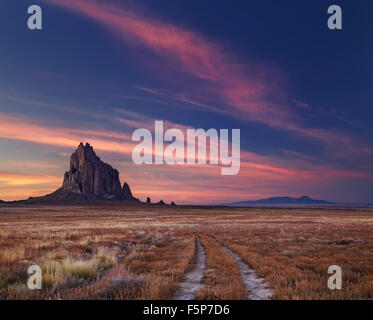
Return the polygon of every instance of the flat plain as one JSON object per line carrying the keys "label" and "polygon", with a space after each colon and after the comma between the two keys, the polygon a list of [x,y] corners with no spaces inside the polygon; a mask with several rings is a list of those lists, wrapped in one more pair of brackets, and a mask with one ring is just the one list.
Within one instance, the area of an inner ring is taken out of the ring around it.
{"label": "flat plain", "polygon": [[[373,209],[332,207],[316,208],[244,208],[138,205],[134,206],[117,204],[93,204],[89,205],[54,206],[50,205],[0,205],[0,299],[171,299],[194,264],[196,257],[196,236],[200,237],[206,256],[202,281],[195,295],[195,299],[247,299],[248,293],[235,260],[216,243],[221,244],[236,254],[265,281],[266,286],[274,292],[272,299],[373,299]],[[42,290],[31,290],[27,287],[28,267],[33,264],[39,265],[42,271]],[[327,272],[330,265],[339,265],[342,270],[342,290],[330,290],[326,284],[330,276]]]}

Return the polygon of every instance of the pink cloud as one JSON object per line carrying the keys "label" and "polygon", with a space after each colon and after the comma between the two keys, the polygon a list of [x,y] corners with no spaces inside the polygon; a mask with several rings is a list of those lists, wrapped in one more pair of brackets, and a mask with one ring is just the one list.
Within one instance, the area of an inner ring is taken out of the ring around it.
{"label": "pink cloud", "polygon": [[13,173],[3,172],[0,171],[0,183],[4,184],[8,186],[20,186],[36,184],[42,184],[46,183],[48,184],[60,182],[61,178],[50,176],[39,176]]}
{"label": "pink cloud", "polygon": [[[109,30],[118,38],[132,45],[144,46],[163,58],[162,67],[166,69],[181,70],[205,83],[205,92],[215,97],[215,101],[222,102],[230,107],[215,107],[208,104],[198,102],[185,96],[173,97],[173,99],[192,104],[196,107],[229,115],[243,121],[263,123],[276,130],[284,130],[307,139],[319,141],[333,148],[332,153],[341,149],[372,154],[373,150],[365,148],[356,148],[356,142],[342,133],[329,130],[307,128],[302,125],[300,120],[285,103],[275,103],[268,101],[268,96],[286,97],[285,93],[280,90],[277,85],[278,79],[269,79],[268,74],[272,77],[278,77],[275,71],[267,67],[250,64],[243,64],[238,59],[222,50],[220,46],[206,39],[195,32],[162,22],[152,17],[141,15],[107,2],[91,0],[44,0],[47,4],[52,4],[81,14],[101,24]],[[158,90],[142,88],[141,89],[158,96],[162,95]],[[268,75],[263,77],[263,73]]]}
{"label": "pink cloud", "polygon": [[[130,183],[135,195],[144,199],[149,196],[156,200],[172,200],[181,203],[209,203],[239,200],[249,198],[270,196],[276,194],[291,193],[291,190],[301,190],[310,186],[333,181],[339,179],[373,178],[363,172],[348,170],[339,170],[325,166],[314,166],[309,162],[305,162],[301,165],[291,165],[292,161],[280,161],[273,157],[267,157],[245,151],[241,152],[241,170],[237,176],[221,176],[219,167],[212,165],[166,165],[160,166],[150,165],[137,166],[130,161],[133,144],[130,136],[119,132],[100,130],[83,130],[57,127],[22,117],[0,113],[0,138],[10,139],[63,148],[69,148],[73,151],[81,140],[90,142],[94,147],[99,155],[106,153],[105,159],[110,163],[110,154],[114,153],[123,155],[129,161],[112,163],[120,170],[122,180]],[[37,169],[39,173],[43,173],[43,165],[48,175],[36,175],[32,173],[36,168],[34,164],[25,162],[22,168],[23,174],[8,172],[0,172],[0,199],[12,200],[26,198],[31,195],[35,196],[54,191],[61,185],[63,169],[67,169],[68,165],[67,159],[65,164],[59,163],[60,167],[52,168],[47,164],[37,163]],[[142,123],[148,123],[150,119],[132,112],[126,115]],[[179,127],[183,130],[187,127],[167,122],[165,126]],[[149,181],[158,181],[150,184]],[[69,153],[63,156],[68,157]]]}
{"label": "pink cloud", "polygon": [[[372,178],[372,176],[364,173],[346,170],[339,170],[322,166],[304,168],[284,167],[272,163],[270,159],[262,159],[267,162],[263,164],[252,162],[243,164],[238,176],[220,176],[217,167],[207,165],[195,166],[180,165],[164,166],[153,166],[149,165],[138,167],[134,166],[130,163],[117,163],[116,166],[121,169],[122,180],[128,181],[132,187],[134,193],[144,201],[148,195],[154,201],[164,200],[169,201],[173,200],[179,203],[219,203],[250,199],[255,199],[269,197],[276,195],[287,195],[298,196],[304,193],[308,195],[310,190],[323,184],[332,185],[343,179],[347,184],[350,179],[365,178]],[[157,183],[149,184],[149,181],[156,181]]]}
{"label": "pink cloud", "polygon": [[61,128],[50,125],[42,125],[37,121],[28,119],[28,118],[0,113],[0,138],[10,139],[31,142],[40,144],[75,148],[80,141],[87,141],[94,145],[96,149],[108,152],[113,152],[125,154],[132,152],[133,144],[130,136],[123,133],[101,130],[87,130],[68,128]]}
{"label": "pink cloud", "polygon": [[[282,109],[263,103],[263,97],[271,88],[258,79],[252,81],[245,75],[247,71],[245,67],[236,63],[234,57],[225,54],[217,45],[208,41],[196,33],[148,18],[137,15],[127,10],[105,3],[94,1],[75,0],[59,1],[53,0],[47,2],[82,14],[102,24],[110,30],[121,39],[132,44],[136,44],[146,46],[159,55],[166,58],[166,64],[172,64],[172,68],[180,68],[186,73],[208,82],[212,91],[226,102],[231,107],[214,110],[223,113],[234,115],[234,108],[238,112],[244,112],[247,120],[257,121],[272,124],[271,118],[282,118],[281,126],[286,127],[285,118],[286,114]],[[159,94],[153,90],[153,94]],[[275,123],[280,124],[279,119]]]}

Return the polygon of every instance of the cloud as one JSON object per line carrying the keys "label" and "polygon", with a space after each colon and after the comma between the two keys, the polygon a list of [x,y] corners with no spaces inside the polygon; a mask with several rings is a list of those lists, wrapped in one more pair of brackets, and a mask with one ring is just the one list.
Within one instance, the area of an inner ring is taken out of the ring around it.
{"label": "cloud", "polygon": [[[174,180],[181,184],[190,179],[195,183],[204,184],[207,188],[211,180],[224,181],[225,185],[228,178],[222,179],[219,173],[220,169],[214,165],[197,165],[163,166],[158,170],[158,166],[135,166],[130,159],[135,143],[132,142],[131,135],[120,132],[105,130],[89,130],[58,127],[19,116],[0,113],[0,138],[29,142],[38,144],[71,149],[72,152],[80,141],[90,142],[99,153],[110,153],[123,155],[132,167],[124,172],[139,173],[145,168],[151,168],[155,172],[161,173],[171,179],[171,172]],[[239,178],[230,177],[233,187],[236,180],[240,189],[243,184],[241,179],[251,181],[266,181],[269,185],[275,181],[286,183],[292,181],[314,181],[319,183],[324,179],[334,179],[338,177],[355,178],[365,178],[370,176],[357,170],[338,170],[327,166],[315,165],[306,158],[300,165],[293,161],[291,152],[289,158],[282,159],[274,156],[262,156],[255,153],[241,150],[241,167]],[[136,113],[118,109],[130,121],[136,122],[135,126],[142,124],[144,128],[152,129],[154,125],[153,119]],[[165,127],[178,128],[184,132],[189,127],[179,124],[165,121]],[[162,179],[157,179],[158,183],[162,183]],[[202,176],[205,183],[200,182]]]}
{"label": "cloud", "polygon": [[[243,66],[234,63],[234,57],[225,55],[219,47],[193,32],[186,30],[148,18],[137,15],[129,11],[110,4],[94,1],[75,0],[59,1],[52,0],[47,2],[82,14],[102,24],[124,41],[137,44],[144,45],[161,56],[166,58],[166,64],[179,68],[195,77],[213,83],[215,93],[222,92],[227,102],[241,109],[251,110],[260,113],[264,111],[271,111],[276,113],[276,109],[266,110],[266,106],[253,103],[258,100],[260,96],[266,92],[265,84],[256,79],[256,81],[250,81],[240,70]],[[154,94],[158,94],[155,90],[143,88]],[[221,109],[220,112],[226,113],[229,109]]]}
{"label": "cloud", "polygon": [[[83,15],[101,24],[120,40],[135,46],[145,47],[162,59],[162,68],[171,72],[182,72],[194,81],[196,88],[202,83],[203,92],[196,98],[191,98],[192,94],[181,93],[172,93],[142,86],[136,88],[160,99],[166,99],[183,103],[196,108],[231,116],[244,122],[260,122],[276,130],[286,130],[294,136],[324,142],[335,155],[339,151],[341,155],[358,156],[372,153],[371,148],[359,147],[353,139],[339,132],[302,126],[301,121],[286,104],[286,94],[277,86],[281,79],[270,80],[268,76],[274,72],[271,68],[249,62],[243,64],[234,55],[226,53],[220,46],[206,39],[195,32],[162,22],[154,18],[141,15],[111,4],[107,1],[69,0],[49,0],[44,3],[56,5]],[[122,179],[129,182],[136,196],[150,196],[156,200],[161,200],[194,203],[209,203],[258,198],[280,194],[306,193],[310,186],[332,183],[339,179],[344,179],[346,184],[352,179],[372,179],[372,174],[353,170],[344,170],[325,165],[315,165],[312,159],[304,157],[301,165],[290,159],[282,159],[272,156],[267,157],[248,152],[241,151],[241,170],[238,176],[220,176],[220,168],[211,165],[137,166],[130,161],[118,163]],[[133,146],[130,134],[102,129],[88,130],[57,126],[22,117],[0,113],[0,138],[9,139],[56,147],[73,151],[80,141],[90,142],[99,153],[113,153],[125,156],[129,161]],[[42,195],[50,184],[52,190],[58,179],[51,176],[23,175],[3,173],[2,182],[7,188],[0,187],[0,198],[6,193],[7,197],[26,196],[26,192]],[[94,116],[98,119],[122,123],[128,128],[153,128],[154,119],[124,110],[115,110],[124,117],[113,117],[107,114],[92,114],[83,110],[47,104],[43,105],[36,101],[0,95],[2,98],[45,108],[53,107],[73,113]],[[185,130],[186,126],[165,121],[166,126]],[[306,109],[305,105],[298,101],[298,106]]]}
{"label": "cloud", "polygon": [[24,141],[40,144],[64,147],[76,148],[79,141],[86,142],[90,142],[98,150],[117,153],[128,154],[132,152],[133,145],[130,136],[126,134],[112,131],[98,130],[89,130],[69,128],[61,128],[50,125],[42,125],[37,121],[28,119],[28,118],[0,113],[0,137],[8,139]]}
{"label": "cloud", "polygon": [[[185,104],[189,105],[190,106],[195,109],[202,110],[207,110],[219,113],[223,112],[219,108],[194,100],[183,94],[173,94],[166,92],[163,90],[150,89],[150,88],[140,86],[136,86],[136,88],[150,94],[155,95],[168,100],[172,100],[180,102],[184,103],[183,104],[183,108],[185,108]],[[157,103],[165,103],[164,101],[156,100],[154,101]]]}
{"label": "cloud", "polygon": [[53,176],[45,175],[21,174],[12,172],[4,172],[0,171],[0,199],[6,201],[19,200],[28,198],[31,196],[37,196],[44,195],[53,191],[60,187],[62,183],[62,177]]}
{"label": "cloud", "polygon": [[[203,94],[208,95],[207,99],[217,102],[216,106],[198,101],[183,94],[168,95],[168,98],[182,102],[204,110],[225,114],[245,122],[257,122],[265,124],[274,130],[286,131],[298,137],[323,143],[334,152],[347,149],[354,153],[369,150],[368,155],[373,152],[370,148],[364,147],[355,148],[356,142],[343,133],[327,129],[307,128],[289,105],[294,103],[303,108],[309,108],[309,105],[298,101],[287,101],[287,95],[279,86],[281,79],[273,68],[251,62],[243,63],[232,54],[229,54],[218,45],[195,32],[188,30],[160,21],[153,17],[136,13],[107,1],[83,0],[50,0],[45,2],[74,12],[85,16],[101,24],[118,39],[134,46],[146,47],[162,59],[162,70],[181,71],[203,84]],[[160,97],[166,97],[163,91],[139,86],[139,89]]]}
{"label": "cloud", "polygon": [[[120,169],[122,181],[128,181],[135,195],[143,200],[149,195],[153,201],[163,200],[189,204],[220,203],[249,199],[256,199],[279,195],[299,196],[305,194],[312,196],[315,189],[322,184],[332,186],[342,180],[347,183],[356,179],[371,179],[373,175],[355,171],[334,169],[326,166],[319,166],[304,168],[277,165],[266,158],[262,158],[261,164],[254,161],[242,163],[239,175],[235,176],[220,176],[218,168],[210,165],[171,165],[157,166],[151,165],[135,166],[131,163],[124,163],[116,162],[115,165]],[[149,185],[149,181],[155,181]]]}
{"label": "cloud", "polygon": [[0,183],[9,186],[21,186],[37,184],[37,185],[46,184],[54,184],[60,182],[61,182],[61,178],[50,176],[40,176],[21,174],[2,172],[0,172]]}
{"label": "cloud", "polygon": [[292,102],[297,106],[304,109],[309,109],[311,106],[309,104],[299,101],[295,99],[293,99]]}

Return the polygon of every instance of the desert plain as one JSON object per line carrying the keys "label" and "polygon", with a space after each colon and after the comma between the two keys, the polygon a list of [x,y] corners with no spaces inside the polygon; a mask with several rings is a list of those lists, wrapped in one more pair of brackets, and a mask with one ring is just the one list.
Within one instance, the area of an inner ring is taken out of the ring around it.
{"label": "desert plain", "polygon": [[[373,208],[341,207],[267,208],[248,208],[146,205],[142,204],[99,203],[75,205],[0,205],[0,299],[165,299],[173,299],[188,275],[197,264],[203,274],[193,296],[194,299],[209,300],[231,299],[244,300],[250,296],[236,260],[224,248],[235,254],[264,281],[265,285],[273,292],[271,299],[285,300],[292,299],[373,299]],[[41,267],[42,274],[42,289],[30,290],[26,284],[30,276],[27,272],[29,266],[35,264]],[[328,268],[332,265],[340,266],[342,273],[342,290],[332,290],[328,288]],[[205,257],[202,263],[197,256],[198,244],[203,247]]]}

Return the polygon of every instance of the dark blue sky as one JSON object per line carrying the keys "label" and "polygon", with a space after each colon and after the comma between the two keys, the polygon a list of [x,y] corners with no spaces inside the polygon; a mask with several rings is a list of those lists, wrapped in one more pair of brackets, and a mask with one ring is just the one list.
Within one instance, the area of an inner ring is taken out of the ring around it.
{"label": "dark blue sky", "polygon": [[[152,194],[154,198],[169,194],[172,185],[172,198],[189,203],[195,200],[178,195],[185,191],[185,180],[191,198],[196,185],[207,194],[206,201],[223,199],[230,190],[238,199],[287,194],[296,195],[304,193],[337,201],[373,201],[373,168],[372,89],[373,55],[372,26],[373,4],[368,1],[232,1],[178,1],[158,0],[97,2],[88,0],[68,1],[16,1],[6,0],[1,2],[0,37],[0,120],[3,128],[0,132],[0,173],[9,178],[0,179],[0,198],[12,198],[41,193],[58,184],[52,177],[60,176],[67,164],[74,140],[114,139],[121,141],[111,133],[131,134],[134,129],[129,121],[147,124],[157,119],[194,128],[241,128],[241,149],[247,153],[241,161],[246,164],[238,177],[224,178],[207,172],[201,186],[201,173],[189,168],[179,175],[168,167],[156,168],[150,166],[135,169],[133,175],[129,156],[106,147],[100,151],[108,162],[114,162],[121,171],[137,187],[140,195]],[[43,31],[30,31],[27,27],[27,6],[38,3],[43,8]],[[343,30],[332,31],[327,28],[327,7],[333,4],[341,5],[343,12]],[[54,169],[44,166],[12,165],[12,159],[27,159],[33,163],[58,163]],[[23,185],[17,185],[13,192],[8,192],[12,177],[33,176]],[[155,190],[147,185],[145,174],[165,183]],[[40,140],[44,132],[52,132],[50,139]],[[54,143],[56,132],[62,140]],[[23,128],[33,131],[34,135],[23,132]]]}

